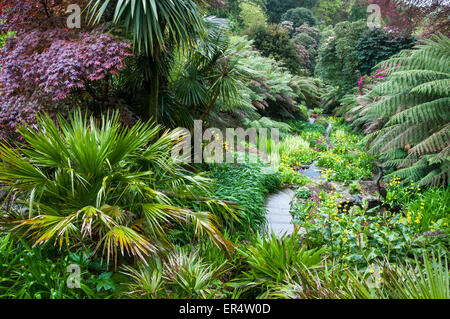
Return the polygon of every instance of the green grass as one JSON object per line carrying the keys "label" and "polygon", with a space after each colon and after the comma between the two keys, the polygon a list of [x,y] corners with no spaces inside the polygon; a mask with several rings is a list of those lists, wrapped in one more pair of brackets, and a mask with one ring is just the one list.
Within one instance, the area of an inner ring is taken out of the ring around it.
{"label": "green grass", "polygon": [[220,165],[211,165],[212,178],[216,180],[213,190],[216,198],[219,199],[232,201],[238,203],[241,208],[239,214],[242,224],[242,228],[246,228],[257,231],[265,224],[265,199],[268,194],[274,192],[280,188],[280,177],[278,173],[274,174],[264,174],[261,170],[263,164],[230,164],[224,163]]}

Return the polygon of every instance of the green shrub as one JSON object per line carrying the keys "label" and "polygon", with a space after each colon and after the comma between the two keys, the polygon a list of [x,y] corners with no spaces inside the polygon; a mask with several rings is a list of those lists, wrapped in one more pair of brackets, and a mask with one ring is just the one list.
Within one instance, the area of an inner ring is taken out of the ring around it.
{"label": "green shrub", "polygon": [[284,29],[277,25],[271,25],[267,27],[262,25],[257,25],[249,30],[249,35],[254,41],[255,48],[260,51],[262,55],[267,57],[271,56],[277,60],[282,61],[286,68],[293,74],[299,75],[306,74],[305,70],[306,68],[304,62],[298,53],[295,45],[291,40],[288,32]]}
{"label": "green shrub", "polygon": [[239,16],[241,20],[244,27],[245,28],[249,28],[253,26],[258,24],[267,25],[267,18],[264,13],[262,9],[258,5],[247,2],[243,2],[239,4],[240,11]]}
{"label": "green shrub", "polygon": [[306,33],[297,33],[293,39],[293,42],[304,47],[308,52],[309,53],[309,57],[311,64],[309,69],[313,74],[316,64],[316,59],[318,52],[318,44],[317,40],[316,40]]}
{"label": "green shrub", "polygon": [[347,12],[346,8],[347,6],[343,0],[328,0],[326,1],[319,1],[315,9],[316,15],[320,18],[323,23],[330,25],[334,25],[339,22],[347,20],[346,17]]}
{"label": "green shrub", "polygon": [[307,35],[313,39],[318,45],[320,37],[319,29],[315,27],[310,26],[306,24],[303,24],[295,29],[294,39],[297,35],[303,34]]}
{"label": "green shrub", "polygon": [[295,195],[297,197],[295,198],[305,199],[309,198],[311,194],[310,195],[310,190],[306,187],[302,187],[298,189]]}
{"label": "green shrub", "polygon": [[392,36],[382,29],[374,29],[372,30],[367,30],[359,39],[356,46],[356,49],[359,60],[359,71],[363,74],[370,74],[374,66],[401,51],[406,49],[410,49],[414,44],[416,38],[410,37],[405,37],[400,35],[396,36]]}
{"label": "green shrub", "polygon": [[298,33],[293,39],[294,42],[303,46],[309,50],[312,48],[312,49],[317,48],[317,43],[315,39],[314,39],[309,35],[305,33]]}
{"label": "green shrub", "polygon": [[318,22],[316,17],[315,17],[313,12],[306,8],[298,7],[296,8],[290,9],[284,13],[283,13],[281,17],[281,21],[289,21],[293,22],[294,29],[295,28],[299,27],[304,24],[308,24],[310,26],[315,26]]}
{"label": "green shrub", "polygon": [[282,14],[291,9],[300,7],[304,7],[312,9],[317,2],[317,0],[267,0],[266,6],[269,19],[270,22],[274,23],[278,23],[282,21],[281,18]]}
{"label": "green shrub", "polygon": [[358,21],[356,22],[342,22],[337,24],[334,28],[334,35],[323,42],[319,51],[319,60],[316,69],[316,75],[320,76],[326,84],[337,86],[341,96],[353,89],[360,77],[360,73],[359,69],[360,65],[356,46],[361,36],[367,29],[366,21]]}

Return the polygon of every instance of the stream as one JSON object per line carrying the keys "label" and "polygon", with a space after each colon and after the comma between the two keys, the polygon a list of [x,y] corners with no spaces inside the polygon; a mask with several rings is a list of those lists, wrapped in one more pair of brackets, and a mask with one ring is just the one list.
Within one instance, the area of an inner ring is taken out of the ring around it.
{"label": "stream", "polygon": [[[266,215],[267,221],[267,228],[269,235],[272,230],[278,237],[284,234],[290,235],[294,230],[294,226],[291,222],[293,217],[290,213],[291,203],[296,193],[291,188],[285,188],[277,193],[269,195],[266,200],[266,204],[265,206],[267,211]],[[320,183],[326,180],[325,178],[321,177],[321,170],[315,165],[317,160],[311,163],[308,167],[303,170],[303,174],[307,176],[312,180]],[[329,123],[327,127],[325,137],[329,146],[330,144],[328,138],[333,124]],[[313,124],[315,122],[315,118],[311,117],[309,119],[309,123]]]}

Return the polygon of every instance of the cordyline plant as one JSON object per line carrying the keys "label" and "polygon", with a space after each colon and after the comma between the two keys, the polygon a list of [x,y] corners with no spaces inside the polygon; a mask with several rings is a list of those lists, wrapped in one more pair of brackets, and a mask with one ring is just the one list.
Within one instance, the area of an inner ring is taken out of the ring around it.
{"label": "cordyline plant", "polygon": [[[78,109],[68,122],[60,115],[56,124],[46,115],[39,115],[37,119],[38,130],[23,125],[17,129],[25,142],[21,148],[14,148],[5,143],[0,143],[0,184],[5,184],[19,199],[15,208],[6,213],[6,219],[13,230],[20,231],[37,245],[52,242],[62,248],[84,247],[107,258],[107,264],[112,258],[117,266],[118,254],[138,257],[145,262],[146,257],[170,246],[169,235],[176,224],[200,237],[206,235],[217,245],[228,250],[232,245],[223,237],[218,228],[222,221],[236,217],[232,209],[223,202],[203,196],[208,193],[208,178],[190,173],[171,157],[171,151],[178,141],[175,137],[176,131],[160,133],[162,127],[147,123],[138,123],[130,128],[121,126],[117,113],[105,115],[97,123],[93,118],[87,119]],[[175,205],[173,198],[179,203],[189,203],[196,211]]]}
{"label": "cordyline plant", "polygon": [[187,48],[196,46],[194,40],[202,36],[205,30],[202,19],[203,13],[202,7],[206,5],[206,0],[147,0],[125,1],[97,0],[89,0],[88,10],[89,21],[95,24],[101,23],[110,5],[115,7],[112,21],[115,25],[124,27],[133,36],[133,48],[136,54],[142,54],[147,57],[148,65],[146,72],[149,79],[144,83],[149,94],[148,113],[154,120],[158,120],[160,88],[163,83],[164,66],[163,59],[165,55],[170,55],[174,47]]}

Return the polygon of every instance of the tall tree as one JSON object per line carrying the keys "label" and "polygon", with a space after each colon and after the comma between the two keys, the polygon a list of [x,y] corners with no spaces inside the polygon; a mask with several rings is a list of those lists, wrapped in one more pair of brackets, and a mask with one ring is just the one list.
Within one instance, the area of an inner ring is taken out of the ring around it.
{"label": "tall tree", "polygon": [[309,8],[310,9],[314,7],[318,0],[267,0],[266,6],[269,19],[269,22],[278,23],[280,22],[282,14],[291,9],[301,7]]}

